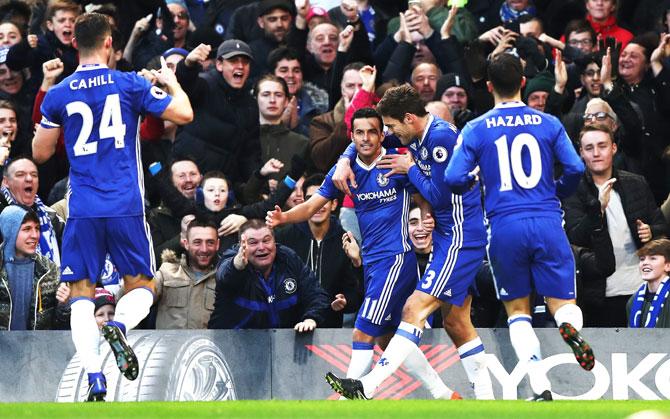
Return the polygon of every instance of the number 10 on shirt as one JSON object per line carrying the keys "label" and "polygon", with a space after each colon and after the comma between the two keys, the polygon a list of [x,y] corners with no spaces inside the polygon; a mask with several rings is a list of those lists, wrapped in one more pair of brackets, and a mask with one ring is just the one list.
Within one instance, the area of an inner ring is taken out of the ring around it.
{"label": "number 10 on shirt", "polygon": [[[526,133],[521,133],[514,137],[509,151],[507,145],[507,134],[500,137],[494,142],[497,148],[500,174],[500,192],[509,191],[513,189],[512,176],[518,185],[525,189],[533,189],[539,182],[542,175],[542,170],[541,155],[539,145],[536,139],[533,135]],[[524,147],[527,148],[530,158],[530,175],[527,175],[523,168],[522,159],[522,154]]]}

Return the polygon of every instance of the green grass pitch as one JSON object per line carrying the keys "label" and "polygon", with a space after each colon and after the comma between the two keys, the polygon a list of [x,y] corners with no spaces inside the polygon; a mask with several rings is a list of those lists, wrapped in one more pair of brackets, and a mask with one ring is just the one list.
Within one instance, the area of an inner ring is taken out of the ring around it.
{"label": "green grass pitch", "polygon": [[624,418],[632,413],[644,410],[656,410],[670,416],[670,401],[556,401],[549,403],[533,403],[521,401],[478,401],[472,400],[456,401],[412,400],[382,401],[265,401],[207,402],[154,402],[132,403],[87,403],[69,404],[47,403],[11,403],[0,404],[0,418],[7,419],[33,418],[37,419],[80,418],[111,419],[164,419],[177,418],[181,419],[202,418],[309,418],[313,419],[336,418],[372,418],[376,419],[424,417],[428,418],[469,419],[503,419],[510,418],[557,419],[564,418],[577,419],[594,418],[611,419]]}

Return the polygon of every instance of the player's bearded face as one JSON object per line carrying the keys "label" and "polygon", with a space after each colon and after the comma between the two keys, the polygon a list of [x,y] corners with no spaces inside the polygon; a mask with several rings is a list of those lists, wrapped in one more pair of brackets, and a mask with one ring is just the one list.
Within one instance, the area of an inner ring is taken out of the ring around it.
{"label": "player's bearded face", "polygon": [[378,120],[375,118],[358,118],[354,120],[352,136],[356,147],[357,153],[364,159],[372,160],[378,156],[381,149],[381,142],[382,138],[381,131]]}
{"label": "player's bearded face", "polygon": [[415,134],[410,125],[402,121],[396,119],[388,116],[384,116],[383,119],[385,125],[391,133],[398,137],[403,145],[409,144],[414,138]]}

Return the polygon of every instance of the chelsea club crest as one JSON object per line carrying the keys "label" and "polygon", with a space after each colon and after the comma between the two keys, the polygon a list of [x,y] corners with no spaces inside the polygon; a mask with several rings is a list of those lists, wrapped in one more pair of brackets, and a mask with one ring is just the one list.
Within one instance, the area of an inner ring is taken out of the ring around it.
{"label": "chelsea club crest", "polygon": [[390,180],[381,173],[378,173],[376,179],[377,182],[380,187],[384,187],[384,186],[388,185],[389,181]]}
{"label": "chelsea club crest", "polygon": [[286,294],[292,294],[296,291],[297,287],[297,283],[295,279],[291,278],[286,278],[283,282],[284,290]]}
{"label": "chelsea club crest", "polygon": [[426,160],[428,157],[428,151],[425,147],[421,147],[420,152],[420,156],[422,160]]}

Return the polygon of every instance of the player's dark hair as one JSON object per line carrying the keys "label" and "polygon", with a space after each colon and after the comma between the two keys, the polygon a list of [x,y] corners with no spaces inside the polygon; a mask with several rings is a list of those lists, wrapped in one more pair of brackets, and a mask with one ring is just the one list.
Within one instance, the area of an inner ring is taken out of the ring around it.
{"label": "player's dark hair", "polygon": [[188,238],[188,234],[192,228],[199,227],[207,228],[211,228],[217,231],[218,227],[216,223],[212,220],[208,218],[204,218],[196,217],[188,223],[186,231],[186,235]]}
{"label": "player's dark hair", "polygon": [[612,142],[614,143],[614,134],[610,127],[604,124],[592,124],[584,125],[579,134],[579,144],[581,148],[581,142],[582,138],[586,133],[591,132],[603,132],[607,134]]}
{"label": "player's dark hair", "polygon": [[354,121],[357,119],[362,119],[373,118],[378,120],[379,124],[380,135],[382,133],[384,124],[381,116],[375,109],[371,108],[361,108],[354,112],[351,118],[351,131],[354,132]]}
{"label": "player's dark hair", "polygon": [[387,116],[400,121],[404,119],[405,114],[409,113],[421,117],[427,115],[424,104],[417,90],[407,83],[400,86],[388,89],[377,106],[377,112],[383,116]]}
{"label": "player's dark hair", "polygon": [[208,171],[202,178],[200,185],[202,187],[204,187],[204,185],[207,180],[215,178],[216,179],[223,179],[226,183],[227,186],[230,190],[230,183],[228,179],[223,172],[219,171]]}
{"label": "player's dark hair", "polygon": [[[240,240],[243,233],[251,229],[255,230],[259,230],[267,227],[264,220],[258,219],[250,219],[242,224],[239,230],[238,237]],[[269,228],[272,236],[274,237],[274,233],[273,229]]]}
{"label": "player's dark hair", "polygon": [[650,241],[640,248],[637,252],[638,257],[647,256],[652,256],[656,255],[665,257],[666,262],[670,262],[670,239],[658,239]]}
{"label": "player's dark hair", "polygon": [[284,79],[273,74],[268,73],[261,77],[256,83],[254,89],[254,96],[257,97],[260,90],[261,83],[270,81],[271,82],[275,82],[280,84],[285,95],[288,98],[290,94],[289,93],[288,85]]}
{"label": "player's dark hair", "polygon": [[75,37],[77,44],[77,48],[80,54],[85,54],[90,53],[101,47],[107,37],[111,36],[112,31],[107,16],[97,13],[86,13],[78,17],[75,22]]}
{"label": "player's dark hair", "polygon": [[497,56],[489,62],[487,70],[488,80],[493,84],[493,88],[501,97],[512,97],[520,90],[523,76],[523,68],[520,59],[513,55],[504,53]]}
{"label": "player's dark hair", "polygon": [[321,186],[321,185],[325,179],[325,176],[321,173],[316,173],[309,176],[304,180],[301,188],[304,196],[305,195],[306,197],[308,188],[312,186],[317,186],[317,187]]}
{"label": "player's dark hair", "polygon": [[118,26],[119,21],[118,18],[118,13],[117,8],[114,4],[110,3],[106,3],[101,6],[97,9],[94,11],[97,13],[102,14],[108,17],[109,18],[113,19],[115,25]]}
{"label": "player's dark hair", "polygon": [[14,158],[7,163],[3,168],[3,177],[9,177],[10,168],[17,162],[21,160],[27,160],[31,162],[37,167],[37,163],[33,160],[31,156],[25,155],[21,155]]}
{"label": "player's dark hair", "polygon": [[300,63],[302,67],[301,57],[295,49],[287,47],[280,47],[271,51],[267,59],[268,67],[270,71],[275,72],[279,61],[284,60],[296,60]]}

